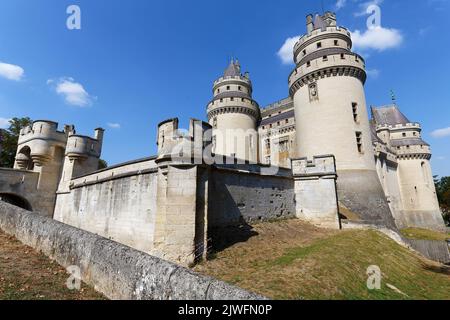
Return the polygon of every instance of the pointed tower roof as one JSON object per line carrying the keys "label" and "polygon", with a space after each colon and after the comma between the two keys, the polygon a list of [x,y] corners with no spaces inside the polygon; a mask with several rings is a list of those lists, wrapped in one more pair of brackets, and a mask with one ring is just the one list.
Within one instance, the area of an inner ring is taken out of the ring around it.
{"label": "pointed tower roof", "polygon": [[394,105],[387,106],[378,108],[372,107],[372,111],[373,117],[377,125],[385,125],[394,126],[400,124],[405,125],[411,123],[407,117],[399,110],[398,106]]}
{"label": "pointed tower roof", "polygon": [[229,65],[225,71],[224,73],[224,77],[237,77],[241,76],[241,69],[239,61],[237,60],[232,59]]}

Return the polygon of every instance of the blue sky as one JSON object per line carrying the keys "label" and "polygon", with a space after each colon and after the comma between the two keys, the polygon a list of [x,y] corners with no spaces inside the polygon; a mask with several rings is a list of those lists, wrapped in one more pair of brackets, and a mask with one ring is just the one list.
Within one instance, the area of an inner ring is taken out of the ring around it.
{"label": "blue sky", "polygon": [[[281,48],[289,39],[305,32],[305,15],[321,11],[320,1],[195,0],[191,1],[107,0],[66,1],[62,0],[1,0],[0,5],[0,126],[11,117],[29,116],[33,119],[47,119],[75,125],[80,134],[93,134],[93,129],[100,126],[107,128],[103,156],[110,164],[155,154],[156,125],[163,120],[177,116],[185,128],[190,117],[204,119],[213,81],[222,73],[231,56],[239,57],[244,70],[249,70],[254,86],[254,97],[262,106],[288,96],[287,78],[293,66],[283,61]],[[447,74],[450,69],[447,20],[450,7],[450,0],[398,1],[324,0],[325,10],[337,11],[339,24],[350,29],[357,37],[356,48],[366,59],[369,77],[366,87],[368,105],[382,105],[390,103],[390,90],[394,90],[401,109],[413,121],[421,121],[425,139],[432,145],[434,153],[433,163],[435,174],[450,175],[450,92]],[[376,32],[367,31],[365,9],[371,2],[381,6],[381,28]],[[81,8],[81,30],[68,30],[66,8],[73,3]]]}

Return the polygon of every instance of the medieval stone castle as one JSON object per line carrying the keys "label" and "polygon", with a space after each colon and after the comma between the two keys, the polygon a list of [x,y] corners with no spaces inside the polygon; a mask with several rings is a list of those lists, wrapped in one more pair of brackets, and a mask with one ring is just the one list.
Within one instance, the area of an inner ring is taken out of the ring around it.
{"label": "medieval stone castle", "polygon": [[430,162],[431,155],[430,146],[421,138],[421,124],[409,120],[395,105],[371,108],[371,121],[367,111],[364,88],[366,75],[364,59],[352,51],[351,35],[347,29],[337,26],[335,14],[328,12],[323,15],[307,15],[307,33],[299,39],[294,48],[295,68],[289,76],[289,97],[262,109],[252,97],[252,83],[248,73],[242,74],[239,61],[232,61],[223,75],[213,83],[213,98],[207,105],[207,122],[192,119],[187,134],[178,129],[178,119],[165,120],[158,127],[158,155],[98,170],[104,131],[96,128],[94,138],[77,134],[73,125],[58,131],[58,124],[51,121],[35,121],[32,126],[21,130],[14,169],[0,169],[0,195],[3,200],[62,222],[100,235],[152,254],[183,264],[189,264],[205,257],[215,230],[222,227],[279,219],[296,218],[329,228],[347,228],[377,226],[394,230],[407,227],[441,229],[445,227],[438,204]]}

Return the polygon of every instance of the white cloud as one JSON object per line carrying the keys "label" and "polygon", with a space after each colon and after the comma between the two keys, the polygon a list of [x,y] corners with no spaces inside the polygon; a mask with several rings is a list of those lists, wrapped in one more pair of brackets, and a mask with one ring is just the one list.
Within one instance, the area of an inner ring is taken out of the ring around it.
{"label": "white cloud", "polygon": [[395,48],[399,46],[403,43],[403,36],[399,30],[395,29],[391,29],[378,26],[368,29],[364,33],[358,30],[352,31],[352,36],[353,46],[355,50],[374,49],[379,51],[383,51],[389,49]]}
{"label": "white cloud", "polygon": [[281,60],[283,64],[292,64],[293,62],[293,50],[294,46],[298,40],[299,40],[300,36],[293,36],[295,37],[287,38],[282,46],[277,53],[278,56]]}
{"label": "white cloud", "polygon": [[122,126],[118,123],[109,123],[107,124],[110,128],[115,129],[120,129],[121,127]]}
{"label": "white cloud", "polygon": [[67,104],[80,107],[86,107],[92,105],[93,97],[84,89],[83,85],[77,82],[73,78],[67,77],[57,80],[49,79],[47,82],[48,85],[55,85],[55,89],[56,93],[62,96]]}
{"label": "white cloud", "polygon": [[10,125],[9,120],[10,122],[10,119],[2,118],[0,118],[0,129],[5,129],[9,127]]}
{"label": "white cloud", "polygon": [[380,74],[380,71],[377,69],[367,69],[366,72],[368,75],[370,77],[374,79],[378,78]]}
{"label": "white cloud", "polygon": [[342,8],[346,5],[347,0],[337,0],[336,5],[335,3],[336,10],[340,10]]}
{"label": "white cloud", "polygon": [[435,138],[442,138],[450,136],[450,127],[446,127],[448,128],[438,129],[436,130],[431,133],[431,136]]}
{"label": "white cloud", "polygon": [[5,79],[16,81],[20,81],[24,75],[24,70],[22,67],[15,65],[2,62],[0,62],[0,77],[7,78]]}

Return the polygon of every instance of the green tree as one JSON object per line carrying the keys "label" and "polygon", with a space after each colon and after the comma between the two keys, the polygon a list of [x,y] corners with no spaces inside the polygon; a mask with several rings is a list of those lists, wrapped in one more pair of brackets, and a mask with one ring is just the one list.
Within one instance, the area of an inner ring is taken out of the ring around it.
{"label": "green tree", "polygon": [[450,177],[443,177],[439,179],[435,177],[436,190],[440,205],[443,213],[444,219],[446,221],[447,225],[450,225]]}
{"label": "green tree", "polygon": [[17,145],[20,132],[21,129],[32,124],[32,120],[27,117],[22,118],[14,118],[9,121],[10,125],[7,130],[2,130],[1,137],[1,146],[0,163],[0,167],[12,168],[14,164],[15,157],[17,150]]}
{"label": "green tree", "polygon": [[108,167],[108,165],[106,161],[102,159],[99,159],[98,171],[99,170],[100,170],[104,169]]}

